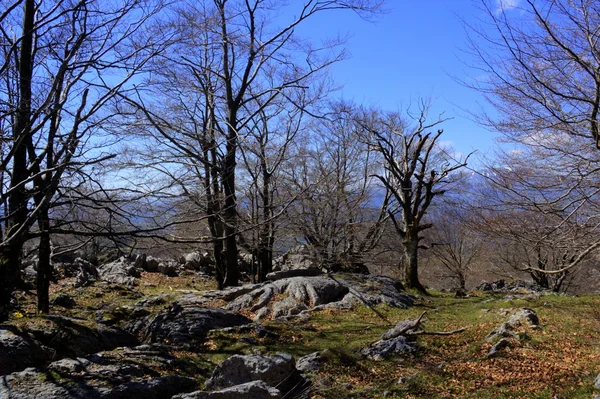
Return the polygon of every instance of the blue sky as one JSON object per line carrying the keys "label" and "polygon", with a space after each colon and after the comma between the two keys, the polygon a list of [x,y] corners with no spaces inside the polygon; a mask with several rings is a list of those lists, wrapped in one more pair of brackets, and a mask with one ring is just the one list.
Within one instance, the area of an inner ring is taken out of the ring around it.
{"label": "blue sky", "polygon": [[[320,38],[337,33],[351,35],[346,47],[350,54],[348,59],[333,66],[331,72],[336,81],[344,85],[339,95],[363,104],[378,106],[390,110],[402,109],[421,98],[431,98],[433,102],[432,117],[444,111],[444,117],[453,118],[442,125],[444,132],[442,139],[451,142],[456,152],[467,153],[477,150],[480,155],[490,150],[495,144],[495,134],[469,120],[467,113],[461,109],[473,109],[486,103],[480,94],[457,83],[453,78],[468,79],[478,72],[468,67],[474,63],[464,51],[466,47],[466,33],[459,18],[470,22],[482,17],[482,13],[477,7],[478,0],[388,0],[386,7],[388,13],[377,18],[375,22],[363,21],[351,12],[331,12],[322,14],[305,25],[305,32]],[[501,0],[506,7],[516,6],[519,0]]]}

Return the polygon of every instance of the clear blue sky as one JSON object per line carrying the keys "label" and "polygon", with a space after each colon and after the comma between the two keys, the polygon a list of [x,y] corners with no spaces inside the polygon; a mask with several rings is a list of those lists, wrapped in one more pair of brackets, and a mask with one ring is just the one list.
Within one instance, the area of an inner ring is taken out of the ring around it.
{"label": "clear blue sky", "polygon": [[[304,26],[302,34],[308,33],[316,38],[337,33],[351,35],[346,47],[350,54],[350,58],[335,65],[330,72],[336,81],[344,85],[339,95],[363,104],[378,106],[390,110],[398,110],[421,98],[433,98],[432,116],[444,111],[444,117],[454,118],[441,126],[444,130],[443,141],[449,141],[457,152],[468,153],[477,149],[480,154],[487,152],[495,143],[495,134],[470,121],[463,109],[471,109],[485,103],[480,94],[457,83],[453,78],[466,79],[477,74],[467,66],[473,63],[464,52],[466,35],[459,16],[469,22],[483,16],[476,6],[478,0],[388,0],[386,6],[388,13],[377,18],[375,22],[363,21],[351,12],[330,12],[317,17]],[[502,0],[506,3],[514,4],[519,0]]]}

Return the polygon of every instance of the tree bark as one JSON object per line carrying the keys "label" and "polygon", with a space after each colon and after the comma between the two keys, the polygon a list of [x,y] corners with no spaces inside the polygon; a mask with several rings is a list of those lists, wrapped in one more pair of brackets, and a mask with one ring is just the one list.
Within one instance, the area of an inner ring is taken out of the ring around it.
{"label": "tree bark", "polygon": [[[237,150],[237,132],[233,124],[236,118],[232,116],[229,123],[226,155],[224,161],[222,175],[223,191],[225,196],[224,201],[223,217],[225,222],[224,231],[224,251],[223,258],[225,265],[224,287],[238,286],[239,275],[237,255],[238,255],[237,242],[237,205],[235,189],[236,154]],[[232,111],[232,115],[236,114]]]}
{"label": "tree bark", "polygon": [[34,0],[26,0],[24,4],[23,34],[21,44],[18,68],[19,76],[19,101],[13,133],[13,145],[15,146],[13,160],[13,168],[10,187],[13,189],[8,198],[8,215],[6,229],[6,238],[11,240],[0,253],[0,322],[8,319],[11,298],[15,284],[18,279],[20,260],[23,244],[23,232],[17,232],[26,221],[28,215],[27,204],[28,200],[26,190],[22,183],[28,178],[27,161],[27,143],[31,133],[31,108],[32,92],[31,87],[32,81],[34,21],[35,4]]}
{"label": "tree bark", "polygon": [[38,311],[45,314],[49,313],[50,304],[49,301],[49,288],[52,277],[50,235],[49,230],[50,226],[48,214],[48,209],[44,209],[37,222],[41,232],[38,257],[39,258],[37,270],[37,291],[38,303],[37,307]]}
{"label": "tree bark", "polygon": [[418,262],[419,238],[414,236],[405,238],[404,246],[405,250],[404,254],[405,258],[405,271],[404,282],[407,288],[411,289],[415,289],[425,294],[427,294],[426,290],[420,282],[418,274]]}

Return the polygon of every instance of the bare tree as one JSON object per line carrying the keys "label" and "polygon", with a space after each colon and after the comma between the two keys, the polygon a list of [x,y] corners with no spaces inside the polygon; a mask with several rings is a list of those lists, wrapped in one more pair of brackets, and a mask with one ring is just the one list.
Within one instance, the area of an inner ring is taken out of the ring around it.
{"label": "bare tree", "polygon": [[488,167],[489,172],[476,192],[477,200],[472,209],[472,213],[479,221],[475,226],[487,236],[489,240],[496,243],[498,259],[515,270],[528,272],[536,283],[545,288],[556,291],[560,290],[566,278],[591,257],[598,245],[597,235],[598,225],[597,181],[598,161],[597,151],[580,138],[558,133],[550,137],[544,135],[533,141],[522,142],[507,152],[501,154],[494,160],[495,164]]}
{"label": "bare tree", "polygon": [[290,22],[282,27],[275,26],[272,16],[283,8],[269,1],[207,0],[193,4],[186,4],[175,9],[172,23],[178,30],[178,37],[170,56],[157,61],[153,74],[156,83],[148,82],[155,91],[151,95],[161,100],[161,104],[140,92],[139,98],[129,98],[130,102],[143,112],[158,137],[181,159],[185,159],[203,184],[199,203],[207,212],[217,265],[217,280],[220,287],[238,284],[238,250],[239,228],[237,182],[240,140],[253,125],[264,108],[281,97],[293,99],[289,92],[305,88],[312,77],[325,71],[327,66],[343,58],[343,52],[331,52],[336,46],[331,44],[318,48],[297,37],[295,28],[317,13],[334,10],[352,10],[365,16],[378,9],[380,1],[367,0],[337,1],[302,1]]}
{"label": "bare tree", "polygon": [[257,276],[259,281],[265,281],[266,275],[272,271],[274,246],[280,224],[279,220],[294,198],[281,195],[284,166],[289,162],[290,148],[294,140],[301,132],[310,118],[309,104],[320,100],[321,94],[307,96],[308,91],[304,89],[296,91],[297,96],[292,102],[286,98],[277,99],[268,106],[258,106],[259,110],[254,122],[248,125],[247,134],[241,139],[241,153],[246,170],[242,172],[242,185],[245,189],[241,201],[247,203],[239,208],[248,211],[248,216],[242,219],[242,225],[249,233],[240,235],[243,245],[252,255],[252,262],[255,269],[252,274]]}
{"label": "bare tree", "polygon": [[600,4],[594,0],[525,0],[510,8],[503,2],[481,0],[481,7],[487,17],[479,26],[465,22],[473,33],[470,42],[470,51],[479,61],[476,66],[479,76],[485,75],[484,79],[476,80],[474,84],[466,84],[482,91],[498,113],[490,116],[483,115],[480,121],[508,135],[517,136],[537,135],[541,132],[553,134],[559,132],[594,140],[596,147],[600,148],[599,118],[600,96]]}
{"label": "bare tree", "polygon": [[456,281],[460,290],[465,291],[467,279],[477,261],[481,259],[483,251],[485,247],[482,235],[471,227],[470,220],[472,216],[470,211],[454,201],[450,201],[434,208],[430,217],[436,223],[427,236],[428,244],[431,254],[441,265],[444,270],[441,277],[450,278]]}
{"label": "bare tree", "polygon": [[362,139],[364,135],[363,127],[357,121],[359,111],[352,104],[334,103],[326,117],[315,121],[305,136],[294,144],[294,156],[290,159],[286,168],[288,196],[298,196],[287,213],[289,217],[288,227],[296,238],[308,246],[313,258],[323,267],[335,271],[341,269],[357,271],[363,271],[366,257],[378,243],[387,214],[384,210],[388,201],[383,194],[379,199],[373,175],[377,169],[376,154]]}
{"label": "bare tree", "polygon": [[415,124],[411,126],[397,113],[369,116],[362,123],[368,134],[368,143],[382,158],[382,171],[375,175],[388,192],[390,200],[387,206],[387,212],[398,236],[401,240],[405,251],[405,282],[407,287],[426,292],[419,279],[418,272],[418,254],[423,231],[432,227],[432,223],[426,220],[426,214],[434,198],[445,193],[449,184],[455,181],[459,176],[456,172],[466,166],[467,159],[456,161],[438,146],[438,140],[443,131],[438,129],[436,133],[428,132],[444,121],[440,119],[431,122],[427,122],[427,106],[421,106],[419,115],[415,119]]}
{"label": "bare tree", "polygon": [[2,1],[4,11],[0,15],[0,48],[2,55],[0,66],[0,119],[7,122],[2,131],[2,196],[4,228],[0,245],[0,321],[7,318],[10,299],[19,265],[22,247],[34,225],[40,230],[40,260],[38,282],[38,306],[40,311],[48,312],[48,284],[50,271],[49,210],[67,168],[78,169],[101,162],[111,156],[102,151],[93,137],[99,132],[103,122],[112,116],[105,113],[106,107],[156,51],[154,44],[160,41],[158,37],[131,43],[143,26],[160,9],[160,4],[148,1],[103,2],[66,0],[49,3],[27,0],[14,2]]}

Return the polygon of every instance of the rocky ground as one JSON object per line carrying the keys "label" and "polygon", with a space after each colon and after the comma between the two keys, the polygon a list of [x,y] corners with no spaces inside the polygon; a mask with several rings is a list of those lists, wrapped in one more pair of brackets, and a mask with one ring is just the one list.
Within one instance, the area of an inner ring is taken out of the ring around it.
{"label": "rocky ground", "polygon": [[[214,290],[209,267],[200,254],[191,254],[177,261],[165,261],[149,257],[125,258],[97,267],[79,258],[72,263],[54,265],[60,278],[52,287],[52,315],[35,315],[34,292],[17,292],[12,320],[0,327],[0,398],[26,399],[63,398],[173,398],[418,397],[547,397],[548,391],[562,392],[557,397],[590,397],[595,392],[594,377],[600,369],[600,354],[579,348],[570,340],[548,349],[548,334],[561,317],[547,311],[562,307],[570,298],[547,294],[525,284],[490,283],[463,297],[438,293],[429,298],[407,293],[400,282],[386,277],[355,274],[327,274],[315,269],[290,269],[271,273],[268,282],[231,288],[221,291]],[[595,312],[576,327],[569,326],[569,332],[597,339],[600,319]],[[532,389],[523,391],[524,369],[511,380],[513,370],[497,371],[503,364],[515,366],[515,356],[525,356]],[[569,347],[587,367],[554,365],[560,356],[574,356]],[[578,306],[593,312],[583,301]],[[510,396],[521,388],[523,396]],[[596,297],[585,300],[600,305]],[[482,380],[481,370],[488,372]]]}

